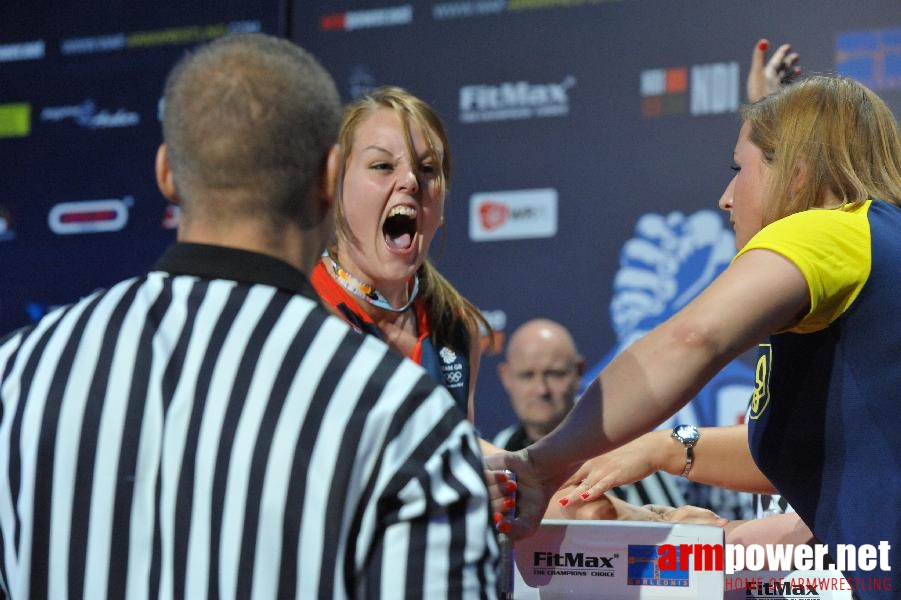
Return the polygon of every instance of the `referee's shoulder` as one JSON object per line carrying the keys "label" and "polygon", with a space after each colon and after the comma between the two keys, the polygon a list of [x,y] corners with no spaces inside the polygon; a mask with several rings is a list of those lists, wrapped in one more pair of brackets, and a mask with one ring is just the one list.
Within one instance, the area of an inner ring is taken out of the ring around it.
{"label": "referee's shoulder", "polygon": [[35,324],[30,324],[25,326],[20,327],[0,336],[0,347],[12,346],[19,345],[23,339],[29,335],[31,331],[35,328]]}
{"label": "referee's shoulder", "polygon": [[[98,288],[73,301],[40,309],[42,313],[31,323],[17,328],[9,332],[0,333],[0,347],[8,351],[12,348],[26,346],[30,338],[34,338],[32,342],[49,333],[53,333],[55,329],[71,311],[81,314],[89,313],[96,307],[97,301],[117,288],[144,284],[147,279],[147,274],[122,280],[107,288]],[[98,332],[90,332],[94,335]]]}
{"label": "referee's shoulder", "polygon": [[[22,346],[31,336],[38,335],[58,322],[61,316],[78,303],[72,303],[53,307],[35,321],[26,325],[17,328],[0,336],[0,348],[6,348],[18,346]],[[88,298],[81,298],[80,302],[85,302]]]}

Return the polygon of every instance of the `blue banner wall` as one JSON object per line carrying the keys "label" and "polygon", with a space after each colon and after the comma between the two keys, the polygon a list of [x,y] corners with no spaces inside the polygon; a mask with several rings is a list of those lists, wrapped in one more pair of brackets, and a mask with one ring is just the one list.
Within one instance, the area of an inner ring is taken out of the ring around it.
{"label": "blue banner wall", "polygon": [[166,205],[154,182],[154,156],[161,139],[158,113],[164,78],[175,61],[192,45],[232,31],[284,32],[284,14],[277,1],[261,6],[247,2],[226,2],[216,6],[134,6],[128,2],[86,2],[82,3],[10,2],[0,7],[0,209],[0,333],[42,316],[47,310],[146,269],[173,239],[178,211]]}
{"label": "blue banner wall", "polygon": [[[531,317],[547,316],[569,326],[594,375],[612,355],[690,300],[734,255],[733,234],[715,206],[728,179],[751,52],[759,37],[768,37],[772,49],[788,41],[801,53],[805,72],[841,72],[865,81],[901,113],[901,6],[894,0],[776,2],[772,0],[744,3],[715,0],[476,0],[468,1],[295,3],[292,38],[316,53],[334,75],[346,100],[382,83],[404,86],[433,104],[449,128],[454,164],[444,236],[432,253],[443,273],[487,314],[503,336]],[[754,387],[753,368],[743,361],[732,364],[676,419],[706,425],[737,422]],[[488,436],[514,420],[495,372],[499,356],[486,356],[480,370],[477,401],[477,425]]]}

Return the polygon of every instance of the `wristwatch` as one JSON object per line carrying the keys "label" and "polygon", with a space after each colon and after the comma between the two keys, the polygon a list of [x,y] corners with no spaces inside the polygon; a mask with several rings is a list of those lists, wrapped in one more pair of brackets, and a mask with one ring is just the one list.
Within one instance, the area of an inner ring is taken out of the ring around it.
{"label": "wristwatch", "polygon": [[674,427],[672,431],[671,437],[681,443],[686,450],[686,464],[680,476],[687,477],[692,468],[694,459],[694,446],[698,443],[700,436],[700,431],[693,425],[681,424]]}

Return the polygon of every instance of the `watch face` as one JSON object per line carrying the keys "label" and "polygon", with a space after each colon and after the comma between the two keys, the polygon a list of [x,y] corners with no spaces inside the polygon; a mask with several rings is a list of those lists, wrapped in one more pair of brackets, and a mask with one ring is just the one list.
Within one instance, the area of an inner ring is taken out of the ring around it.
{"label": "watch face", "polygon": [[696,427],[692,425],[686,425],[679,425],[674,429],[673,433],[683,444],[687,443],[692,444],[698,441],[699,437],[699,433]]}

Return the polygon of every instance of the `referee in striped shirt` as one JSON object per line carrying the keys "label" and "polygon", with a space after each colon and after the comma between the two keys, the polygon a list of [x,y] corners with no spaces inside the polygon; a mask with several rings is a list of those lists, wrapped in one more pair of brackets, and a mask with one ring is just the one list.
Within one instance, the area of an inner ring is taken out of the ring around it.
{"label": "referee in striped shirt", "polygon": [[183,207],[177,240],[152,271],[88,297],[4,338],[0,346],[0,585],[8,598],[189,598],[494,598],[496,548],[478,447],[473,430],[446,391],[431,381],[420,367],[389,352],[383,342],[354,333],[320,306],[304,275],[318,257],[330,233],[335,161],[333,152],[341,106],[333,81],[312,57],[290,42],[259,33],[222,37],[183,59],[169,76],[165,92],[164,143],[157,154],[157,179],[163,194]]}

